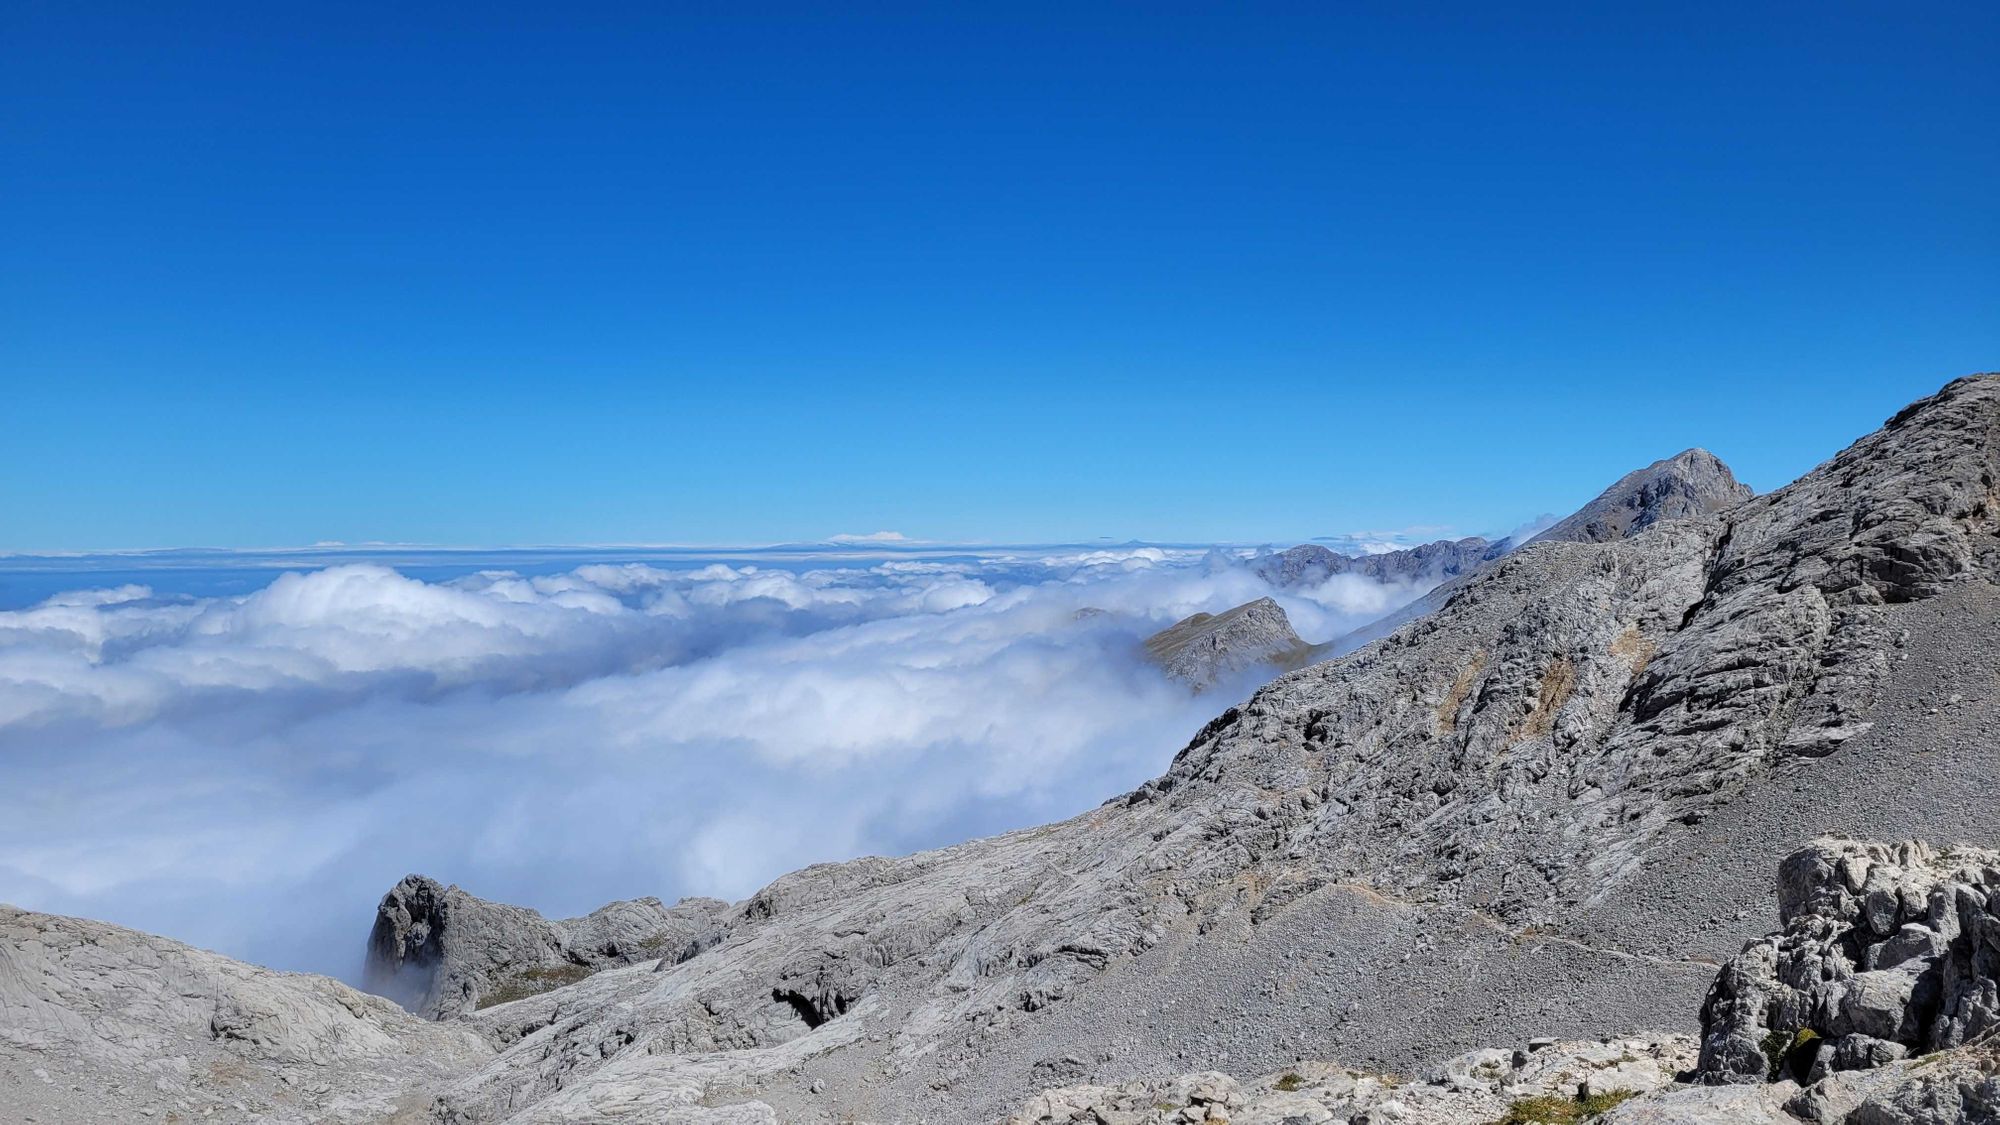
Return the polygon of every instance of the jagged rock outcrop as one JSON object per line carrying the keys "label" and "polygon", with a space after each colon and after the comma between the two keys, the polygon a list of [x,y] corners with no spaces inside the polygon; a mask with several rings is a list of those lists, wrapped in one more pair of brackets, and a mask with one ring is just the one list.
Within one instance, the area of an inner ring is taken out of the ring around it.
{"label": "jagged rock outcrop", "polygon": [[[1625,475],[1581,509],[1529,539],[1531,543],[1560,542],[1599,543],[1630,537],[1666,521],[1700,518],[1726,512],[1754,496],[1754,491],[1736,481],[1728,467],[1706,450],[1691,449]],[[1432,613],[1469,582],[1517,545],[1510,539],[1490,544],[1480,556],[1433,580],[1435,587],[1396,611],[1323,645],[1323,655],[1343,655],[1388,635],[1412,621]]]}
{"label": "jagged rock outcrop", "polygon": [[368,940],[365,981],[370,990],[390,997],[429,1019],[445,1018],[570,983],[607,966],[657,960],[678,963],[719,942],[727,904],[714,899],[685,899],[670,908],[653,897],[611,903],[581,918],[549,920],[531,909],[486,901],[423,876],[411,874],[384,895]]}
{"label": "jagged rock outcrop", "polygon": [[1350,574],[1384,583],[1428,586],[1472,570],[1505,552],[1507,545],[1475,536],[1454,540],[1440,540],[1410,548],[1357,556],[1342,555],[1318,544],[1304,544],[1256,559],[1251,569],[1276,588],[1290,589],[1320,585],[1336,575]]}
{"label": "jagged rock outcrop", "polygon": [[1283,669],[1296,668],[1310,661],[1314,649],[1295,634],[1283,609],[1267,596],[1217,614],[1197,613],[1145,639],[1145,654],[1170,676],[1200,690],[1237,677],[1259,665]]}
{"label": "jagged rock outcrop", "polygon": [[324,977],[274,972],[115,925],[0,907],[0,1120],[61,1123],[85,1120],[376,1121],[429,1105],[427,1088],[492,1056],[492,1046],[468,1026],[430,1024],[386,1001]]}
{"label": "jagged rock outcrop", "polygon": [[1918,842],[1896,846],[1826,838],[1786,859],[1778,881],[1782,932],[1753,943],[1723,968],[1704,1006],[1700,1074],[1710,1082],[1760,1082],[1785,1076],[1809,1085],[1839,1071],[1867,1069],[1978,1040],[2000,1026],[2000,852],[1963,848],[1935,852]]}
{"label": "jagged rock outcrop", "polygon": [[1563,541],[1602,542],[1630,537],[1664,520],[1698,518],[1731,509],[1754,496],[1754,491],[1736,480],[1728,467],[1717,456],[1695,447],[1627,474],[1580,510],[1534,536],[1529,542]]}

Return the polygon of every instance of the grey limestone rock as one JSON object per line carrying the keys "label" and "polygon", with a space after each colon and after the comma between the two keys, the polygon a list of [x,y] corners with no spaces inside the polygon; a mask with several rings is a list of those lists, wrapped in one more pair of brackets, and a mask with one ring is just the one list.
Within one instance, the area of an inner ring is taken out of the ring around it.
{"label": "grey limestone rock", "polygon": [[1811,1083],[1834,1071],[1868,1069],[1980,1040],[2000,1025],[2000,853],[1964,847],[1937,852],[1918,842],[1893,845],[1825,838],[1785,860],[1779,880],[1782,932],[1753,943],[1723,967],[1704,1007],[1701,1076],[1708,1082],[1759,1082],[1780,1074]]}
{"label": "grey limestone rock", "polygon": [[1147,656],[1173,677],[1201,690],[1235,677],[1261,664],[1283,669],[1299,667],[1310,660],[1314,649],[1295,634],[1283,609],[1267,596],[1217,614],[1197,613],[1147,638],[1144,645]]}
{"label": "grey limestone rock", "polygon": [[402,1109],[429,1105],[428,1087],[492,1057],[491,1042],[466,1025],[436,1025],[329,978],[265,970],[165,939],[102,923],[0,907],[0,1113],[0,1119],[62,1122],[82,1120],[379,1121]]}
{"label": "grey limestone rock", "polygon": [[687,899],[669,908],[655,897],[613,902],[581,918],[550,920],[527,908],[489,902],[420,875],[407,876],[384,896],[368,940],[365,980],[370,990],[393,998],[419,1014],[435,1019],[459,1015],[478,1007],[570,982],[606,966],[653,960],[677,962],[694,956],[720,940],[726,903],[710,899]]}
{"label": "grey limestone rock", "polygon": [[1696,447],[1629,473],[1580,510],[1536,535],[1530,542],[1564,541],[1599,542],[1627,538],[1665,520],[1697,518],[1728,510],[1753,497],[1753,490],[1737,481],[1727,466],[1717,456]]}
{"label": "grey limestone rock", "polygon": [[1405,549],[1355,556],[1343,555],[1317,544],[1305,544],[1261,557],[1252,564],[1253,571],[1277,588],[1290,589],[1320,585],[1335,576],[1349,574],[1379,582],[1428,586],[1471,571],[1505,551],[1506,545],[1475,536],[1454,540],[1441,540]]}

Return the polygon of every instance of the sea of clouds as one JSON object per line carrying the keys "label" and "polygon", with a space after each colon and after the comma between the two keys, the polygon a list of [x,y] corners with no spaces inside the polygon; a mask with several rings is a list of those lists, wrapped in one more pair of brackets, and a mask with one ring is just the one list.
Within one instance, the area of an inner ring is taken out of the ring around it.
{"label": "sea of clouds", "polygon": [[570,916],[619,897],[745,896],[778,874],[811,862],[914,851],[1078,813],[1159,773],[1200,724],[1256,685],[1246,680],[1195,697],[1140,658],[1140,638],[1182,617],[1275,593],[1306,640],[1322,642],[1385,614],[1422,592],[1343,576],[1318,589],[1273,591],[1234,552],[1139,547],[786,558],[782,563],[589,561],[540,575],[502,566],[428,579],[376,562],[338,560],[237,581],[244,594],[176,593],[172,579],[89,583],[0,614],[0,902],[120,922],[267,964],[354,977],[376,899],[404,873],[424,872],[484,896]]}

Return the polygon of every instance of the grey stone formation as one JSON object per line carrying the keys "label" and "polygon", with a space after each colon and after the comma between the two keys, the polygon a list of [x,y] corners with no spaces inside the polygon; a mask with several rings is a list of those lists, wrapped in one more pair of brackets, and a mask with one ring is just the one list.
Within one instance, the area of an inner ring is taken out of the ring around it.
{"label": "grey stone formation", "polygon": [[273,972],[119,926],[0,907],[0,1122],[66,1123],[84,1121],[373,1122],[428,1109],[431,1088],[492,1058],[494,1046],[471,1025],[423,1021],[389,1002],[324,977]]}
{"label": "grey stone formation", "polygon": [[551,921],[527,908],[489,902],[421,875],[409,875],[383,896],[368,941],[364,980],[368,988],[428,1017],[441,1018],[570,983],[607,966],[663,959],[674,963],[691,957],[721,939],[721,917],[729,905],[714,899],[686,899],[670,908],[653,897],[611,903],[584,917]]}
{"label": "grey stone formation", "polygon": [[1728,510],[1753,497],[1754,491],[1736,480],[1726,464],[1706,450],[1693,448],[1629,473],[1580,510],[1534,536],[1529,542],[1551,541],[1600,542],[1629,537],[1665,520],[1696,518]]}
{"label": "grey stone formation", "polygon": [[1168,674],[1199,691],[1237,677],[1259,665],[1285,669],[1300,667],[1311,660],[1314,649],[1295,634],[1283,609],[1268,596],[1217,614],[1197,613],[1144,640],[1145,654]]}
{"label": "grey stone formation", "polygon": [[2000,852],[1966,848],[1935,852],[1918,842],[1892,846],[1827,838],[1787,859],[1779,879],[1780,933],[1752,943],[1724,966],[1704,1005],[1700,1076],[1709,1082],[1760,1082],[1785,1077],[1810,1086],[1838,1071],[1867,1069],[1980,1040],[2000,1025]]}
{"label": "grey stone formation", "polygon": [[1506,545],[1475,536],[1456,540],[1441,540],[1402,550],[1356,556],[1343,555],[1317,544],[1305,544],[1258,558],[1252,564],[1252,570],[1276,588],[1287,589],[1320,585],[1335,575],[1350,574],[1384,583],[1430,585],[1469,571],[1505,552]]}
{"label": "grey stone formation", "polygon": [[[717,918],[714,945],[680,958],[610,965],[556,989],[459,1014],[439,1027],[471,1035],[495,1052],[437,1063],[418,1121],[996,1121],[1036,1092],[1215,1070],[1261,1098],[1300,1058],[1339,1059],[1341,1075],[1422,1072],[1465,1051],[1550,1036],[1565,1041],[1691,1031],[1721,965],[1770,929],[1770,871],[1785,856],[1825,834],[2000,845],[2000,775],[1990,732],[2000,696],[2000,376],[1967,378],[1912,406],[1796,483],[1708,514],[1660,516],[1625,537],[1544,538],[1448,582],[1428,613],[1362,649],[1274,680],[1197,733],[1156,779],[1077,818],[902,858],[821,864],[785,876]],[[1849,1125],[1989,1120],[1983,1074],[1999,1069],[1989,1038],[1881,1065],[1781,1081],[1673,1087],[1618,1105],[1606,1122],[1732,1122],[1798,1120],[1794,1110]],[[1863,876],[1859,910],[1883,887],[1898,887],[1894,932],[1833,941],[1815,963],[1832,972],[1897,972],[1927,954],[1867,951],[1903,938],[1903,880]],[[1899,983],[1870,980],[1837,1035],[1926,1044],[1943,1016],[1906,1038],[1888,1022]],[[1398,1097],[1335,1109],[1335,1094],[1303,1120],[1451,1120]],[[407,961],[443,940],[419,904],[389,932]],[[162,987],[140,963],[117,959],[108,972],[137,989]],[[11,1013],[8,976],[0,975],[0,1015]]]}
{"label": "grey stone formation", "polygon": [[[1737,481],[1728,467],[1710,452],[1695,447],[1627,474],[1582,508],[1527,541],[1602,542],[1630,537],[1663,521],[1701,517],[1725,511],[1754,496],[1754,491]],[[1260,557],[1251,564],[1253,571],[1279,589],[1319,585],[1336,575],[1351,574],[1384,583],[1432,586],[1475,573],[1519,545],[1508,539],[1492,541],[1476,536],[1453,540],[1441,540],[1406,549],[1359,556],[1342,555],[1318,544],[1306,544]]]}
{"label": "grey stone formation", "polygon": [[[1665,521],[1698,518],[1725,512],[1754,496],[1754,491],[1736,481],[1728,467],[1706,450],[1691,449],[1625,475],[1581,509],[1529,539],[1529,543],[1561,541],[1595,543],[1630,537]],[[1511,540],[1501,540],[1451,573],[1438,574],[1427,592],[1396,611],[1321,646],[1323,656],[1344,655],[1387,635],[1442,606],[1458,589],[1516,546]]]}

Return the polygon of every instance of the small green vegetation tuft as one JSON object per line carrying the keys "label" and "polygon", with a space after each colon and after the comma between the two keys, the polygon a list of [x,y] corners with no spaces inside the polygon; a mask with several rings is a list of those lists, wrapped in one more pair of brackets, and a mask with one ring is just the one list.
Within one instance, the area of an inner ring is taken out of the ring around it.
{"label": "small green vegetation tuft", "polygon": [[1637,1094],[1633,1091],[1610,1091],[1581,1098],[1548,1095],[1516,1100],[1505,1115],[1492,1125],[1575,1125],[1592,1120]]}
{"label": "small green vegetation tuft", "polygon": [[552,967],[538,967],[526,969],[498,983],[492,991],[480,997],[476,1007],[481,1009],[536,995],[583,980],[596,971],[590,966],[575,963]]}
{"label": "small green vegetation tuft", "polygon": [[1275,1089],[1285,1092],[1297,1091],[1305,1084],[1303,1078],[1295,1073],[1286,1073],[1276,1080],[1274,1084]]}
{"label": "small green vegetation tuft", "polygon": [[1788,1059],[1802,1047],[1820,1038],[1819,1034],[1811,1028],[1800,1028],[1795,1032],[1773,1031],[1760,1040],[1760,1048],[1768,1063],[1767,1080],[1775,1081],[1779,1078]]}

